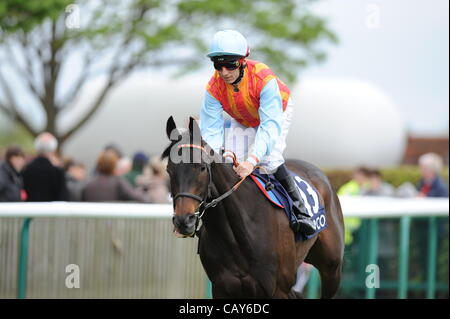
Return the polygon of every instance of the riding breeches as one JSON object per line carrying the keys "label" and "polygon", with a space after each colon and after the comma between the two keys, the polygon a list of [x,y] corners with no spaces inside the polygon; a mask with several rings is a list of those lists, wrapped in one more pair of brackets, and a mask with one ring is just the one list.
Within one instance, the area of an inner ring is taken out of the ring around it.
{"label": "riding breeches", "polygon": [[[225,150],[230,150],[235,153],[239,162],[246,160],[250,154],[249,151],[253,145],[258,127],[253,128],[244,126],[234,119],[232,117],[230,127],[226,129],[225,144]],[[263,157],[258,165],[265,167],[269,173],[274,173],[279,166],[284,163],[283,153],[286,146],[286,140],[291,122],[292,122],[293,110],[293,104],[292,99],[289,99],[288,105],[283,113],[283,121],[281,127],[281,134],[277,139],[272,149],[270,154]]]}

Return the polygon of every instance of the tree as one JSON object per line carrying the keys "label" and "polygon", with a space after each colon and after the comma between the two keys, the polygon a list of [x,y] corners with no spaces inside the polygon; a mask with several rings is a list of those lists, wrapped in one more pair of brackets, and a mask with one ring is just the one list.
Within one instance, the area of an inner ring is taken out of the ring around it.
{"label": "tree", "polygon": [[[55,135],[62,144],[87,122],[100,108],[111,90],[138,68],[173,66],[182,73],[196,69],[204,62],[208,42],[215,31],[228,27],[239,29],[252,42],[252,57],[266,62],[288,82],[294,81],[299,70],[311,63],[323,60],[326,54],[317,45],[326,41],[336,42],[336,36],[327,28],[325,19],[312,15],[308,8],[312,0],[297,1],[293,0],[278,1],[274,0],[249,1],[245,0],[128,0],[78,1],[74,4],[68,0],[29,1],[25,0],[3,0],[0,4],[0,111],[24,126],[27,131],[34,136],[45,130]],[[73,107],[85,83],[99,74],[106,79],[99,94],[93,99],[88,111],[69,128],[58,127],[58,121],[62,113]],[[31,97],[34,106],[43,112],[46,122],[43,127],[36,127],[24,111],[22,99],[24,94]],[[68,73],[77,73],[77,79],[66,89],[61,85]],[[75,56],[82,60],[82,68],[77,72],[69,68]]]}

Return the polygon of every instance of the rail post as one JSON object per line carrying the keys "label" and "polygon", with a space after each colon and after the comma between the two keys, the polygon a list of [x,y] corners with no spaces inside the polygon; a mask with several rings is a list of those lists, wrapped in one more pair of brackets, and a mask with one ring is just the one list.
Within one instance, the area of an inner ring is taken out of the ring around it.
{"label": "rail post", "polygon": [[319,295],[320,275],[318,270],[314,267],[312,267],[312,268],[309,275],[307,296],[308,299],[316,299],[320,296]]}
{"label": "rail post", "polygon": [[22,227],[20,237],[20,244],[19,242],[20,248],[19,254],[18,271],[18,284],[17,299],[26,299],[27,281],[28,260],[29,234],[29,226],[32,219],[30,218],[25,218]]}
{"label": "rail post", "polygon": [[212,299],[212,283],[207,277],[205,285],[205,298],[208,299]]}
{"label": "rail post", "polygon": [[[368,264],[377,264],[378,246],[378,219],[374,218],[369,221],[369,241],[368,260]],[[376,290],[378,288],[372,287],[368,287],[366,284],[366,298],[369,299],[373,299],[375,298]]]}
{"label": "rail post", "polygon": [[429,221],[428,234],[428,250],[427,273],[427,293],[426,297],[429,299],[435,299],[436,281],[437,247],[437,241],[438,237],[436,216],[435,218],[434,216],[429,218],[428,223]]}
{"label": "rail post", "polygon": [[409,254],[409,242],[410,232],[411,216],[405,216],[400,218],[400,244],[399,261],[398,276],[399,280],[398,297],[399,299],[403,299],[407,298],[408,290],[409,266],[408,268]]}

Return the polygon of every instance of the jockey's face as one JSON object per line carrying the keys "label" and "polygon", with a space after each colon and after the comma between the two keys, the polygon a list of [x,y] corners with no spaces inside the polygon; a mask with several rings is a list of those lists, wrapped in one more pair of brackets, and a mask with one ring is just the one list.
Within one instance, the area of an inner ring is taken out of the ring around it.
{"label": "jockey's face", "polygon": [[238,68],[234,70],[230,70],[225,67],[222,67],[221,70],[218,71],[220,76],[226,83],[231,84],[235,81],[236,81],[239,76],[240,72],[240,69]]}

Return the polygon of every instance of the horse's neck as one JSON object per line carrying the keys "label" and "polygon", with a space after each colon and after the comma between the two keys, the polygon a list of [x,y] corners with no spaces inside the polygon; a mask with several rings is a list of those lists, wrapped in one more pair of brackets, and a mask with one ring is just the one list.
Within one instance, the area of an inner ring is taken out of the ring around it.
{"label": "horse's neck", "polygon": [[[244,181],[239,188],[228,197],[222,201],[215,207],[208,210],[205,215],[205,225],[207,230],[212,230],[219,240],[234,242],[245,242],[245,246],[250,236],[248,227],[251,220],[255,220],[252,215],[256,213],[254,201],[252,203],[252,198],[256,200],[257,195],[252,188],[248,186],[249,181]],[[230,165],[224,164],[216,164],[212,166],[213,197],[216,198],[228,191],[240,180]]]}
{"label": "horse's neck", "polygon": [[[225,193],[231,189],[239,180],[236,174],[233,170],[231,166],[226,164],[214,164],[211,166],[212,184],[212,197],[217,198]],[[213,210],[219,212],[214,214],[210,214],[212,218],[214,215],[214,221],[218,222],[219,218],[221,223],[228,222],[228,217],[225,203],[229,201],[231,199],[235,199],[235,192],[228,197],[228,200],[224,200],[219,203]]]}
{"label": "horse's neck", "polygon": [[223,193],[227,191],[239,181],[239,178],[232,168],[231,164],[218,164],[216,163],[211,166],[212,181],[214,185],[218,192]]}

